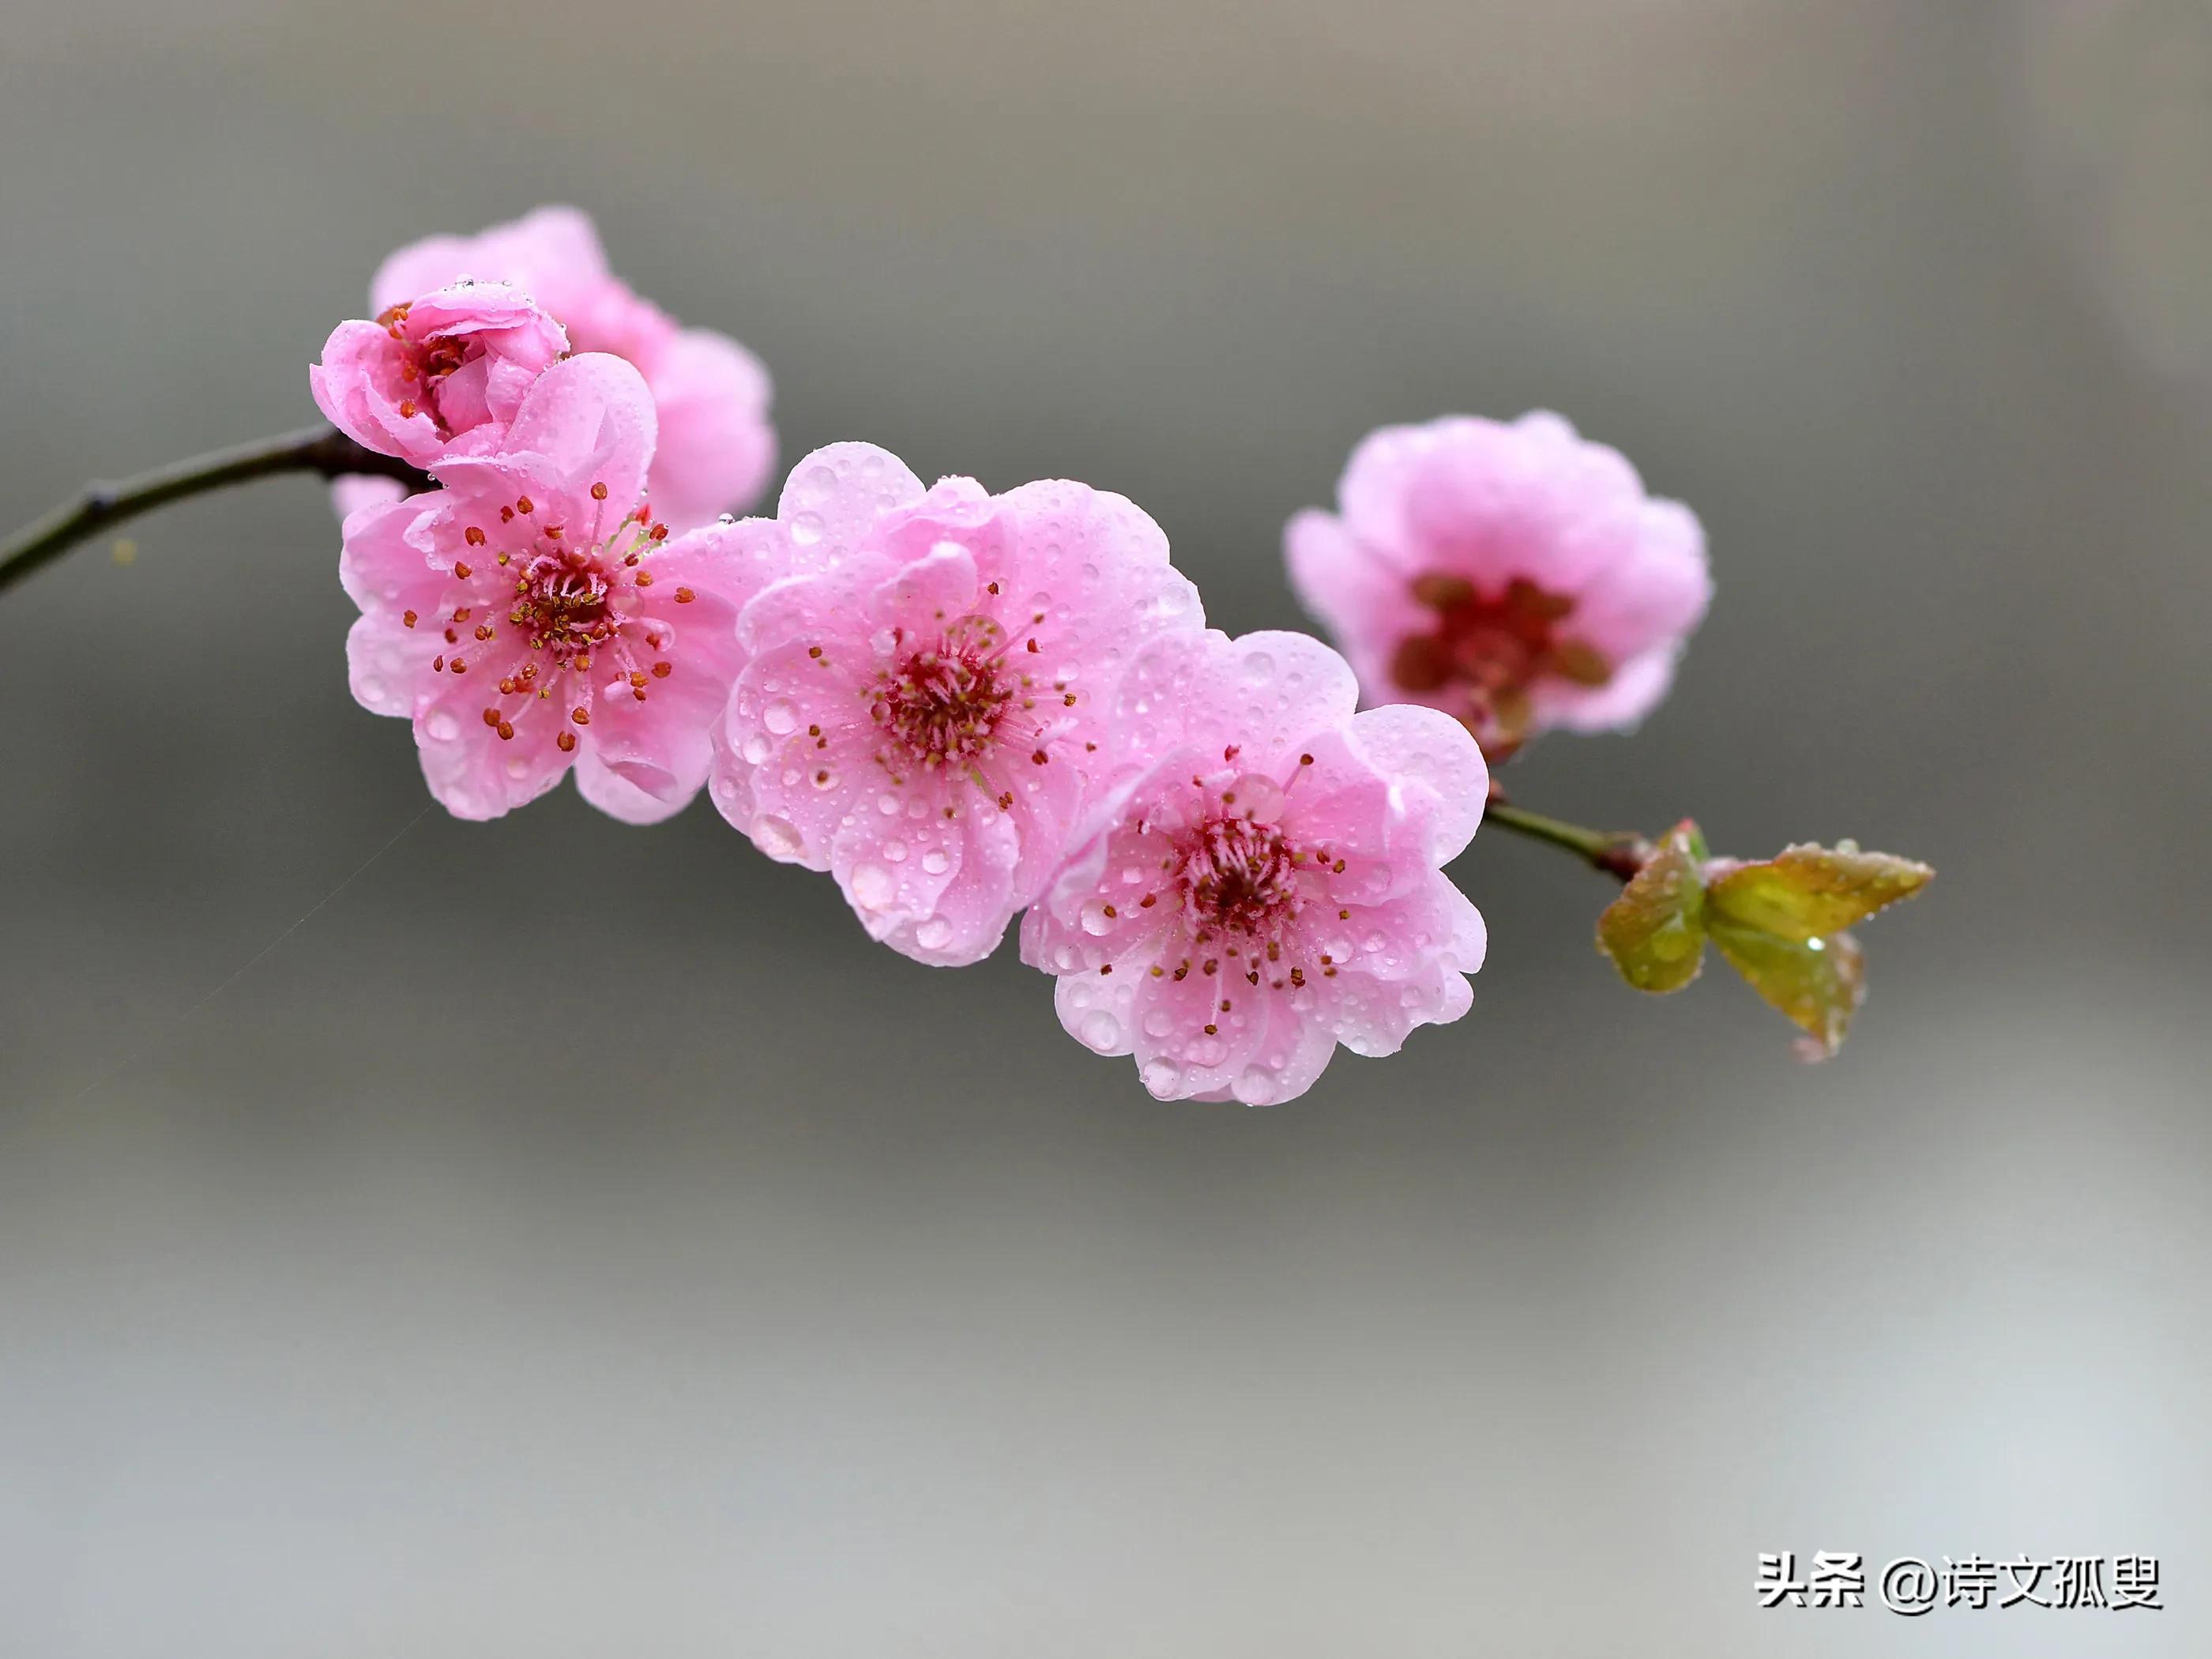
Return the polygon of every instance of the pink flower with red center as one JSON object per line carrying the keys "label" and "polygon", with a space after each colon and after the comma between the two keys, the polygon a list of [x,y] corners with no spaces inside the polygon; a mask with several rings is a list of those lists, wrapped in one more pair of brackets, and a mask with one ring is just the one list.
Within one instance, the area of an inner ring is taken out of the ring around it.
{"label": "pink flower with red center", "polygon": [[386,308],[374,320],[344,322],[331,334],[309,377],[315,402],[332,424],[369,449],[427,466],[446,454],[495,446],[538,376],[569,349],[563,329],[519,289],[499,283],[459,283]]}
{"label": "pink flower with red center", "polygon": [[1022,924],[1023,960],[1058,976],[1055,1006],[1067,1031],[1101,1054],[1132,1054],[1154,1097],[1279,1103],[1304,1092],[1341,1044],[1363,1055],[1395,1053],[1414,1026],[1456,1020],[1471,1005],[1468,975],[1483,962],[1486,933],[1478,911],[1440,872],[1471,840],[1486,801],[1487,774],[1480,749],[1462,725],[1434,709],[1400,704],[1359,712],[1353,671],[1336,652],[1302,634],[1257,632],[1233,640],[1213,632],[1159,642],[1134,659],[1114,700],[1122,729],[1146,734],[1143,763],[1101,797],[1080,846]]}
{"label": "pink flower with red center", "polygon": [[1337,514],[1308,509],[1290,521],[1285,544],[1291,579],[1306,606],[1330,629],[1352,660],[1370,702],[1419,702],[1459,718],[1497,760],[1548,726],[1589,731],[1631,727],[1664,697],[1683,641],[1702,619],[1711,594],[1703,531],[1686,507],[1648,496],[1635,469],[1616,450],[1585,441],[1559,416],[1535,411],[1509,424],[1462,416],[1376,430],[1355,448],[1340,486]]}
{"label": "pink flower with red center", "polygon": [[[564,327],[573,350],[611,353],[633,363],[643,375],[658,407],[659,439],[648,484],[656,512],[677,530],[707,523],[726,511],[741,510],[757,499],[774,465],[776,440],[768,416],[771,383],[759,360],[732,339],[713,331],[684,327],[614,276],[590,217],[573,207],[550,206],[470,237],[434,236],[398,250],[384,261],[371,286],[371,309],[380,313],[467,278],[520,288]],[[381,480],[345,480],[338,496],[342,509],[389,497],[396,488]]]}
{"label": "pink flower with red center", "polygon": [[752,521],[783,539],[793,574],[746,606],[738,632],[749,658],[731,701],[712,793],[723,815],[773,857],[831,872],[872,936],[924,963],[954,966],[984,957],[1057,867],[1095,780],[1146,740],[1109,715],[1111,688],[1122,666],[1148,640],[1203,626],[1196,590],[1170,565],[1166,538],[1152,520],[1124,498],[1070,482],[1039,482],[994,496],[969,478],[946,478],[927,491],[898,459],[869,445],[842,444],[815,452],[793,469],[773,521]]}
{"label": "pink flower with red center", "polygon": [[347,641],[351,686],[357,701],[375,713],[410,718],[431,793],[456,817],[494,818],[554,787],[572,768],[584,797],[618,818],[648,823],[678,811],[707,779],[714,726],[742,662],[734,627],[742,604],[781,571],[729,526],[672,536],[644,495],[654,437],[654,404],[636,369],[611,356],[588,354],[558,362],[535,380],[495,448],[479,455],[447,454],[430,469],[444,488],[356,510],[344,523],[341,579],[362,612]]}

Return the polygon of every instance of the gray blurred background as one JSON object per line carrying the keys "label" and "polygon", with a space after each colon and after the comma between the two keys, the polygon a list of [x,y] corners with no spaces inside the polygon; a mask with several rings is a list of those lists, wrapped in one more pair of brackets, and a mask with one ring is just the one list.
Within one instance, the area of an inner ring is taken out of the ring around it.
{"label": "gray blurred background", "polygon": [[[1704,515],[1720,594],[1671,702],[1636,739],[1553,739],[1511,769],[1529,805],[1646,830],[1693,811],[1728,851],[1850,835],[1939,865],[1930,896],[1869,929],[1874,994],[1841,1060],[1801,1068],[1782,1024],[1721,971],[1672,1001],[1633,998],[1590,949],[1607,883],[1545,848],[1486,833],[1456,870],[1493,930],[1472,1014],[1384,1062],[1344,1057],[1292,1107],[1164,1105],[1060,1033],[1046,984],[1012,959],[942,973],[869,947],[828,882],[757,857],[706,805],[641,832],[559,795],[489,827],[428,813],[407,730],[349,702],[334,523],[307,481],[187,504],[133,528],[134,564],[89,546],[0,605],[0,1652],[33,1656],[2184,1656],[2212,1649],[2212,1182],[2204,647],[2212,615],[2212,9],[2199,0],[1936,6],[1917,0],[1412,0],[728,7],[83,0],[9,9],[0,45],[0,519],[25,520],[74,485],[309,420],[305,367],[392,246],[570,199],[596,213],[624,275],[684,318],[738,334],[773,367],[786,459],[850,437],[1000,487],[1064,473],[1127,493],[1160,520],[1221,626],[1297,626],[1277,538],[1373,423],[1557,407]],[[1757,1554],[2160,1556],[2165,1613],[1757,1611]]]}

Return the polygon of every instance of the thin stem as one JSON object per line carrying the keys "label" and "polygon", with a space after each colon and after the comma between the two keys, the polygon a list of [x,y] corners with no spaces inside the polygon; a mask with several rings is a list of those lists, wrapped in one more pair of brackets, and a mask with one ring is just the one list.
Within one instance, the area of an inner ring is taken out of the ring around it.
{"label": "thin stem", "polygon": [[293,472],[309,472],[328,479],[353,474],[392,477],[416,489],[429,482],[419,470],[394,457],[375,453],[328,426],[319,426],[174,463],[119,482],[91,484],[74,501],[65,503],[0,542],[0,592],[14,586],[77,544],[148,511],[178,500],[260,478]]}
{"label": "thin stem", "polygon": [[1652,854],[1650,843],[1637,832],[1597,830],[1538,814],[1514,805],[1495,795],[1485,808],[1484,821],[1575,854],[1594,868],[1626,882],[1636,873]]}

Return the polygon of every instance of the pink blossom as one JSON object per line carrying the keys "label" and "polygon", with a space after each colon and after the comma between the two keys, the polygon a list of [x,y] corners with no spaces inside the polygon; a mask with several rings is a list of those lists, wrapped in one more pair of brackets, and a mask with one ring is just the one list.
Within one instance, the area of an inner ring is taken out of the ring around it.
{"label": "pink blossom", "polygon": [[946,478],[927,491],[897,458],[869,445],[842,444],[815,452],[793,469],[774,521],[756,521],[784,539],[794,576],[766,590],[743,611],[738,637],[749,658],[731,702],[712,793],[723,814],[773,857],[831,872],[872,936],[922,962],[954,966],[985,957],[1056,868],[1095,779],[1146,739],[1107,715],[1109,690],[1122,665],[1147,640],[1203,625],[1196,590],[1170,565],[1166,538],[1152,520],[1124,498],[1070,482],[1039,482],[994,496],[969,478]]}
{"label": "pink blossom", "polygon": [[1286,549],[1292,580],[1306,605],[1341,642],[1370,702],[1415,701],[1462,719],[1495,760],[1547,726],[1589,731],[1632,726],[1664,696],[1683,641],[1703,617],[1711,593],[1702,528],[1686,507],[1648,496],[1635,468],[1614,449],[1582,440],[1563,417],[1537,411],[1509,424],[1462,416],[1374,431],[1353,452],[1339,489],[1339,514],[1303,511],[1287,526]]}
{"label": "pink blossom", "polygon": [[[757,499],[775,462],[775,435],[768,418],[771,382],[757,357],[718,331],[684,327],[614,276],[591,219],[573,207],[550,206],[471,237],[434,236],[400,249],[384,261],[371,286],[371,310],[380,313],[466,277],[519,286],[562,325],[577,352],[609,352],[632,362],[643,374],[659,409],[659,440],[649,482],[651,503],[657,519],[680,530],[708,522],[725,511],[741,510]],[[395,493],[388,489],[350,491],[350,501]]]}
{"label": "pink blossom", "polygon": [[1158,642],[1135,659],[1114,701],[1123,729],[1145,733],[1145,762],[1100,799],[1080,846],[1022,926],[1023,959],[1058,976],[1055,1006],[1067,1031],[1099,1054],[1133,1055],[1153,1096],[1274,1103],[1299,1096],[1319,1077],[1339,1042],[1363,1055],[1394,1053],[1415,1025],[1454,1021],[1468,1010],[1486,941],[1480,915],[1440,871],[1471,839],[1486,803],[1487,774],[1480,749],[1460,724],[1435,710],[1401,704],[1358,712],[1352,670],[1334,651],[1302,634],[1256,632],[1235,640],[1213,631]]}
{"label": "pink blossom", "polygon": [[647,515],[643,492],[655,436],[653,402],[636,369],[612,356],[589,353],[555,364],[533,382],[497,447],[481,455],[447,454],[430,469],[444,488],[357,509],[344,523],[341,578],[362,613],[347,641],[351,686],[357,701],[375,713],[410,718],[431,793],[459,817],[494,818],[552,788],[573,766],[581,793],[600,809],[631,822],[652,823],[679,811],[707,779],[714,726],[741,663],[734,628],[742,604],[781,570],[759,558],[736,526],[714,526],[675,537]]}
{"label": "pink blossom", "polygon": [[373,321],[346,321],[331,334],[309,377],[315,401],[331,423],[369,449],[426,466],[445,455],[495,445],[537,376],[569,349],[566,333],[525,294],[510,284],[459,283],[386,308]]}

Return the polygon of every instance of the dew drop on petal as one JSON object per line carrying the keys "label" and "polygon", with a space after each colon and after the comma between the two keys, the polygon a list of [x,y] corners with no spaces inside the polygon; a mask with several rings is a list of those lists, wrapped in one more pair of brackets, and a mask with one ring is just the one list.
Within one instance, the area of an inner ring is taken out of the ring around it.
{"label": "dew drop on petal", "polygon": [[1237,810],[1253,823],[1271,824],[1279,817],[1286,800],[1286,793],[1273,779],[1260,775],[1246,775],[1237,779],[1233,787],[1237,799]]}
{"label": "dew drop on petal", "polygon": [[933,916],[921,923],[915,930],[915,939],[922,948],[933,950],[940,949],[950,944],[955,933],[952,925],[944,918]]}
{"label": "dew drop on petal", "polygon": [[787,735],[795,730],[797,723],[796,713],[788,702],[779,701],[770,704],[763,711],[762,722],[769,732],[778,736]]}
{"label": "dew drop on petal", "polygon": [[863,863],[854,867],[849,878],[849,890],[854,903],[864,909],[882,909],[892,902],[896,892],[896,882],[890,872],[874,863]]}
{"label": "dew drop on petal", "polygon": [[933,875],[943,874],[949,868],[950,861],[948,854],[940,849],[933,849],[925,854],[921,861],[922,869]]}
{"label": "dew drop on petal", "polygon": [[1107,905],[1096,898],[1085,902],[1079,911],[1079,921],[1085,932],[1094,936],[1103,936],[1112,929],[1115,918],[1107,915]]}
{"label": "dew drop on petal", "polygon": [[459,727],[454,717],[447,711],[441,709],[433,712],[428,717],[426,725],[428,734],[434,739],[442,742],[452,741],[458,734]]}
{"label": "dew drop on petal", "polygon": [[1102,1009],[1091,1012],[1081,1021],[1080,1039],[1097,1052],[1109,1053],[1118,1046],[1121,1036],[1121,1025],[1113,1014]]}
{"label": "dew drop on petal", "polygon": [[1176,1093],[1181,1083],[1181,1069],[1172,1062],[1164,1059],[1155,1059],[1140,1066],[1140,1080],[1150,1093],[1157,1098],[1170,1098]]}
{"label": "dew drop on petal", "polygon": [[763,814],[754,820],[750,832],[750,837],[762,851],[775,857],[793,858],[799,856],[803,848],[803,839],[796,828],[787,820],[773,815]]}

